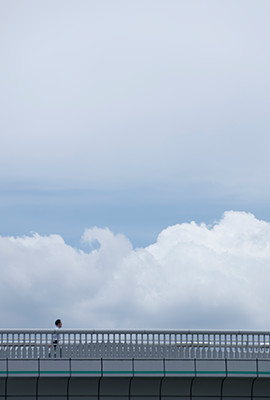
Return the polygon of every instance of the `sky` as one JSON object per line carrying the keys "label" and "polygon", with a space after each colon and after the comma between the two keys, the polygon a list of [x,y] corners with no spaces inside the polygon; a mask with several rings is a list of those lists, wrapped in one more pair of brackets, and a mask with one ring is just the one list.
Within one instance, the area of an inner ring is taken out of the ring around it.
{"label": "sky", "polygon": [[270,168],[269,147],[270,54],[268,50],[270,30],[269,22],[270,4],[268,0],[201,0],[75,1],[0,0],[0,264],[1,282],[0,327],[50,328],[56,318],[61,317],[67,328],[148,328],[269,329],[267,282],[269,273],[270,190],[267,184]]}

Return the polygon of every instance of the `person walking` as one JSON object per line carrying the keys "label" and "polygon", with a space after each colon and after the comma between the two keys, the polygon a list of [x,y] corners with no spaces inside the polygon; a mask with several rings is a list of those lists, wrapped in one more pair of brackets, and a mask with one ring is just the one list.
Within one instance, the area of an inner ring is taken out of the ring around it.
{"label": "person walking", "polygon": [[[57,347],[61,342],[61,335],[59,332],[59,331],[62,327],[62,323],[61,319],[57,319],[55,322],[55,326],[53,334],[52,339],[53,348],[54,358],[56,358],[57,352]],[[60,359],[62,356],[62,350],[60,346],[59,348],[59,353]]]}
{"label": "person walking", "polygon": [[59,331],[62,327],[62,323],[60,319],[57,319],[55,322],[55,327],[53,335],[53,345],[57,345],[60,341],[61,339]]}

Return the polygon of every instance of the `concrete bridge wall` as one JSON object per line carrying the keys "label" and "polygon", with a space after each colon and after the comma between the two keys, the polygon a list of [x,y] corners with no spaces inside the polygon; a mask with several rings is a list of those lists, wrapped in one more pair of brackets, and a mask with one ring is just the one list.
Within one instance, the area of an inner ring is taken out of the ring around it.
{"label": "concrete bridge wall", "polygon": [[52,399],[73,400],[89,399],[94,400],[129,400],[167,400],[171,399],[192,400],[217,400],[221,399],[248,400],[270,399],[270,360],[200,360],[136,359],[124,359],[120,360],[108,359],[40,359],[25,360],[7,359],[0,359],[0,399],[27,400],[41,399],[46,400]]}

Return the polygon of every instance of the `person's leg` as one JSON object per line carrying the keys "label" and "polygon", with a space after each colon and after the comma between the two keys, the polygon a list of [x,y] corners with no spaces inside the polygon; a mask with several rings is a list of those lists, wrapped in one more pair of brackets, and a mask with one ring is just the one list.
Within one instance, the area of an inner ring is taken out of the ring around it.
{"label": "person's leg", "polygon": [[58,341],[56,340],[54,340],[53,343],[54,357],[55,359],[56,357],[56,350]]}

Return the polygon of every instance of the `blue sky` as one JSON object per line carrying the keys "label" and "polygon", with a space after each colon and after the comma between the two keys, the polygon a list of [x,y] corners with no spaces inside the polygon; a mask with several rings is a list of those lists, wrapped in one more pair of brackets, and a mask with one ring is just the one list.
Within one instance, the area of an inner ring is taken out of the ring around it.
{"label": "blue sky", "polygon": [[161,230],[176,223],[194,221],[198,223],[203,222],[210,224],[218,220],[225,210],[242,210],[252,212],[259,218],[269,220],[269,208],[266,199],[242,199],[227,193],[219,193],[218,188],[209,187],[198,184],[193,187],[183,185],[182,192],[178,194],[176,190],[169,193],[160,191],[156,188],[151,189],[145,188],[139,190],[125,189],[115,191],[78,189],[44,189],[6,188],[2,189],[0,202],[1,206],[1,235],[21,236],[35,232],[45,235],[56,233],[61,235],[68,243],[75,247],[82,248],[81,237],[85,229],[93,226],[108,227],[115,233],[125,233],[135,247],[140,247],[148,245],[154,242]]}
{"label": "blue sky", "polygon": [[45,2],[11,0],[0,2],[0,142],[0,235],[4,238],[30,236],[35,232],[43,237],[58,234],[73,248],[88,251],[88,245],[81,240],[85,230],[96,227],[126,236],[134,248],[143,248],[156,243],[159,234],[168,227],[193,221],[213,226],[229,210],[251,213],[259,220],[270,221],[268,177],[270,165],[269,154],[269,96],[270,91],[269,18],[270,4],[268,0],[223,0],[190,0],[96,1],[49,0]]}

